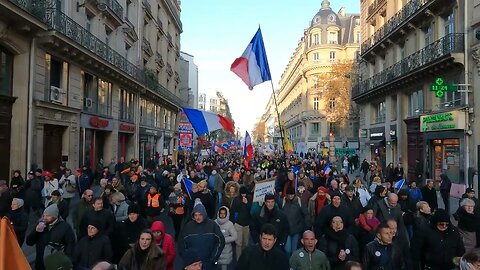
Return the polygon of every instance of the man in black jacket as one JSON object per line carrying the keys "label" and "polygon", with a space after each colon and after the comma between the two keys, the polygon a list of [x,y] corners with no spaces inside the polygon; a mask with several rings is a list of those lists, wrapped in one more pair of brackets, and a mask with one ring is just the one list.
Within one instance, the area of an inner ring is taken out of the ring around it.
{"label": "man in black jacket", "polygon": [[428,180],[425,186],[421,188],[421,192],[422,194],[423,200],[427,202],[430,207],[432,212],[434,212],[438,207],[438,202],[437,198],[436,189],[434,188],[434,184],[433,180]]}
{"label": "man in black jacket", "polygon": [[62,250],[67,256],[72,257],[75,244],[75,234],[69,224],[62,220],[59,216],[58,208],[56,204],[54,204],[46,208],[43,213],[43,217],[36,226],[34,230],[27,236],[26,243],[30,246],[36,245],[36,255],[35,270],[45,270],[44,261],[44,256],[45,252],[49,253],[58,250]]}
{"label": "man in black jacket", "polygon": [[252,200],[251,196],[247,196],[248,190],[246,186],[241,186],[239,190],[239,195],[233,199],[232,203],[230,219],[234,224],[235,228],[237,232],[237,240],[235,241],[236,249],[236,255],[237,261],[240,256],[243,249],[247,246],[250,235],[249,227],[251,220],[250,210],[252,205]]}
{"label": "man in black jacket", "polygon": [[269,193],[265,195],[264,204],[260,211],[253,217],[250,226],[250,231],[254,244],[258,243],[262,226],[268,223],[272,224],[275,228],[277,233],[276,238],[275,245],[283,249],[285,245],[289,232],[289,224],[287,218],[283,212],[275,206],[275,198],[273,194]]}
{"label": "man in black jacket", "polygon": [[99,227],[102,226],[100,222],[96,220],[91,220],[88,225],[87,230],[88,230],[87,235],[80,239],[76,246],[73,258],[73,261],[78,270],[83,270],[90,269],[94,264],[100,261],[111,261],[113,254],[111,245],[110,241],[108,237],[100,233]]}
{"label": "man in black jacket", "polygon": [[355,195],[355,187],[352,185],[350,185],[346,187],[345,192],[342,196],[342,204],[348,208],[350,212],[350,216],[354,219],[358,218],[363,208],[359,198]]}
{"label": "man in black jacket", "polygon": [[80,223],[78,235],[80,238],[87,235],[87,228],[89,223],[94,219],[100,222],[100,231],[107,236],[111,236],[115,225],[115,220],[112,212],[103,208],[103,199],[100,197],[94,199],[93,204],[93,209],[88,209],[82,219]]}
{"label": "man in black jacket", "polygon": [[[463,241],[458,231],[454,226],[450,224],[450,215],[443,209],[438,209],[432,217],[430,226],[420,234],[412,239],[412,250],[417,252],[413,252],[414,270],[421,269],[444,270],[449,270],[454,268],[453,259],[457,257],[461,257],[465,252]],[[419,265],[423,257],[425,265]]]}
{"label": "man in black jacket", "polygon": [[444,209],[448,212],[446,213],[450,213],[450,192],[452,185],[452,183],[448,176],[444,173],[443,172],[440,176],[441,180],[440,187],[440,193],[445,206],[445,208]]}
{"label": "man in black jacket", "polygon": [[262,226],[258,240],[261,241],[259,245],[252,246],[245,249],[240,257],[236,266],[236,269],[241,270],[254,270],[258,269],[267,270],[286,270],[290,269],[287,255],[275,245],[277,240],[277,237],[275,227],[271,224],[267,223]]}
{"label": "man in black jacket", "polygon": [[362,264],[364,269],[373,270],[387,269],[392,270],[402,270],[406,269],[405,264],[403,260],[404,257],[401,249],[397,245],[393,245],[392,242],[393,235],[390,228],[386,223],[382,223],[377,227],[376,232],[376,238],[371,242],[366,245],[363,253]]}

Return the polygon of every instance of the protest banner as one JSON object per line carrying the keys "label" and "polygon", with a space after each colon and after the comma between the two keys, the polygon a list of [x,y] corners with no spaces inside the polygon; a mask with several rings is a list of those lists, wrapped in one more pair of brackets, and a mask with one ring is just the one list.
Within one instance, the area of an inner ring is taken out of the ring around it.
{"label": "protest banner", "polygon": [[270,192],[271,193],[273,193],[275,189],[275,179],[271,178],[266,180],[257,182],[255,185],[253,198],[253,202],[258,202],[263,201],[266,194]]}

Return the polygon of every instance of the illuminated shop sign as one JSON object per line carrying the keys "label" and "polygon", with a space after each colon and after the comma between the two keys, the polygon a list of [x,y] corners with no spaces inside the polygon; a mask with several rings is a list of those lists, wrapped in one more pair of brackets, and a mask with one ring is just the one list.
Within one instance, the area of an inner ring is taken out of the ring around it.
{"label": "illuminated shop sign", "polygon": [[422,132],[438,131],[443,130],[461,129],[465,129],[465,116],[464,112],[457,111],[448,112],[439,114],[421,116],[420,121]]}
{"label": "illuminated shop sign", "polygon": [[443,78],[437,77],[434,82],[431,86],[431,91],[434,91],[436,96],[436,97],[440,98],[444,96],[445,94],[445,92],[455,92],[457,91],[457,87],[455,85],[451,85],[447,84]]}

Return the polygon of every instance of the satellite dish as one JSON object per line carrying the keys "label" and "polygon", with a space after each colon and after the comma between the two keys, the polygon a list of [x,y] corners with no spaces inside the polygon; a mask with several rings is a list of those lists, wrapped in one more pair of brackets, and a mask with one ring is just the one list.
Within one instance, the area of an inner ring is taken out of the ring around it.
{"label": "satellite dish", "polygon": [[102,10],[102,12],[107,10],[107,5],[104,3],[99,3],[97,6],[97,7],[101,12]]}

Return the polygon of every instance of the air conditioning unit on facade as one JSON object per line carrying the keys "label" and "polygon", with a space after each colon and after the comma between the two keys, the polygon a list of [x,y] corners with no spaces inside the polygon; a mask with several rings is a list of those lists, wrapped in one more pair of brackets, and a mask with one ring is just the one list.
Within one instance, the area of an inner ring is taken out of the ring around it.
{"label": "air conditioning unit on facade", "polygon": [[93,100],[90,98],[85,98],[85,107],[87,108],[91,108],[93,105]]}
{"label": "air conditioning unit on facade", "polygon": [[65,92],[60,88],[54,86],[50,86],[50,102],[60,104],[64,103],[63,102],[63,100]]}

